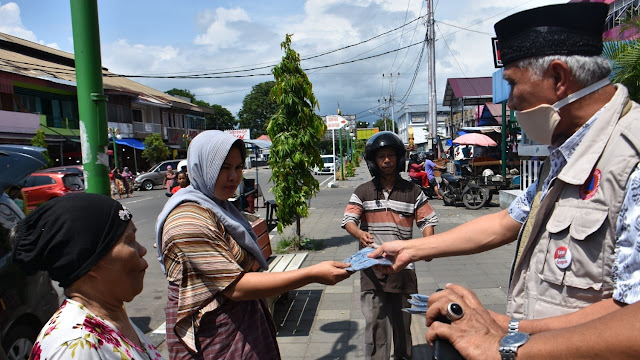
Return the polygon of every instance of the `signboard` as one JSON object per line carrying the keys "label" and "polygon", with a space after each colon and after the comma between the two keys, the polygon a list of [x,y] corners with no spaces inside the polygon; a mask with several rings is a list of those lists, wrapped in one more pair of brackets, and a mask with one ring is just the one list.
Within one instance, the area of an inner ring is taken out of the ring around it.
{"label": "signboard", "polygon": [[250,129],[236,129],[234,130],[225,130],[225,132],[230,134],[238,138],[243,139],[251,139],[250,133]]}
{"label": "signboard", "polygon": [[501,59],[500,51],[499,46],[498,39],[494,37],[493,39],[492,37],[492,46],[493,52],[494,66],[497,68],[502,68],[503,66]]}
{"label": "signboard", "polygon": [[329,115],[325,117],[327,126],[327,130],[335,130],[339,129],[343,127],[347,124],[347,120],[342,117],[343,116],[335,115]]}

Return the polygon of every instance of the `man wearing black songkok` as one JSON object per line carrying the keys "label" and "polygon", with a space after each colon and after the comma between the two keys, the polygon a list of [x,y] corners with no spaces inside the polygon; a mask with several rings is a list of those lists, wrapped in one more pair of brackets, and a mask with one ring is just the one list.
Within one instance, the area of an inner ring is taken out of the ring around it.
{"label": "man wearing black songkok", "polygon": [[[449,339],[467,357],[514,359],[519,347],[527,341],[528,335],[585,323],[640,301],[640,243],[637,224],[640,208],[640,106],[629,98],[627,89],[619,84],[611,85],[608,78],[611,71],[610,62],[600,56],[602,49],[602,30],[609,7],[603,3],[574,2],[526,10],[507,17],[495,25],[504,67],[503,77],[511,86],[508,104],[526,136],[537,143],[549,145],[550,155],[541,168],[539,179],[511,204],[509,209],[479,218],[446,232],[425,239],[387,243],[369,256],[394,256],[394,271],[411,261],[485,251],[517,240],[518,244],[508,292],[507,315],[486,311],[472,292],[454,284],[430,297],[426,324],[430,326],[437,315],[449,315],[453,304],[460,305],[463,315],[457,314],[451,326],[435,322],[426,336],[429,342],[440,336]],[[559,349],[567,344],[553,344]],[[498,341],[507,330],[509,335]]]}

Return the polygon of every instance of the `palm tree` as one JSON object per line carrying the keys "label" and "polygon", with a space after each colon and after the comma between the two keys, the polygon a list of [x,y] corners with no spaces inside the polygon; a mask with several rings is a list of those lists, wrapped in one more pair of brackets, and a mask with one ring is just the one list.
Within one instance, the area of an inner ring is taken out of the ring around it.
{"label": "palm tree", "polygon": [[[634,39],[621,41],[608,41],[604,43],[603,56],[612,60],[613,70],[612,81],[615,83],[620,83],[628,88],[631,99],[636,101],[640,101],[640,35]],[[621,28],[621,32],[631,29],[636,29],[637,33],[640,34],[640,15],[633,17],[628,17]]]}

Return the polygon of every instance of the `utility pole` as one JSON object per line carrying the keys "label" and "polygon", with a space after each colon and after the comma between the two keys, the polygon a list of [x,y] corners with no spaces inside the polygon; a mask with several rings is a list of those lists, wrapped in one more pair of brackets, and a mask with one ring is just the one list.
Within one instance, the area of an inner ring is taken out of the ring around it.
{"label": "utility pole", "polygon": [[378,110],[382,110],[384,127],[384,131],[387,131],[387,119],[386,115],[387,107],[387,99],[388,98],[384,97],[381,99],[377,99],[380,104],[381,102],[382,99],[383,107],[380,109]]}
{"label": "utility pole", "polygon": [[429,125],[430,129],[429,134],[432,140],[432,149],[434,154],[438,154],[438,149],[436,144],[437,138],[437,131],[436,116],[437,112],[435,62],[435,34],[434,23],[433,0],[426,0],[428,4],[427,34],[426,38],[428,49],[428,79],[429,77],[428,88],[429,99],[428,103],[429,107]]}
{"label": "utility pole", "polygon": [[[80,119],[80,127],[82,154],[82,161],[84,169],[86,186],[86,192],[110,195],[110,186],[108,174],[108,155],[107,148],[108,142],[106,104],[107,98],[103,89],[98,14],[97,0],[71,0],[71,12],[77,87],[78,108]],[[114,157],[117,156],[114,146]]]}
{"label": "utility pole", "polygon": [[[392,123],[392,127],[391,131],[395,131],[395,108],[394,110],[395,103],[394,94],[393,77],[394,73],[389,73],[388,78],[389,78],[390,88],[390,96],[389,101],[391,106],[392,114],[392,119],[391,117]],[[397,77],[401,74],[397,73]],[[383,74],[383,77],[385,77],[385,74]]]}

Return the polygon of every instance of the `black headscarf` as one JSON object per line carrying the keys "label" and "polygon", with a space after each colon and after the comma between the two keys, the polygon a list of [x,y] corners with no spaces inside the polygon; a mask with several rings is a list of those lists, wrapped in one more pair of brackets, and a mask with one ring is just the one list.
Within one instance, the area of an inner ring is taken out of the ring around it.
{"label": "black headscarf", "polygon": [[32,274],[41,270],[47,271],[53,280],[59,281],[61,287],[67,287],[84,275],[115,246],[131,220],[132,216],[128,209],[109,197],[97,194],[84,193],[80,194],[71,194],[54,199],[37,208],[19,223],[14,241],[13,262],[27,274]]}

